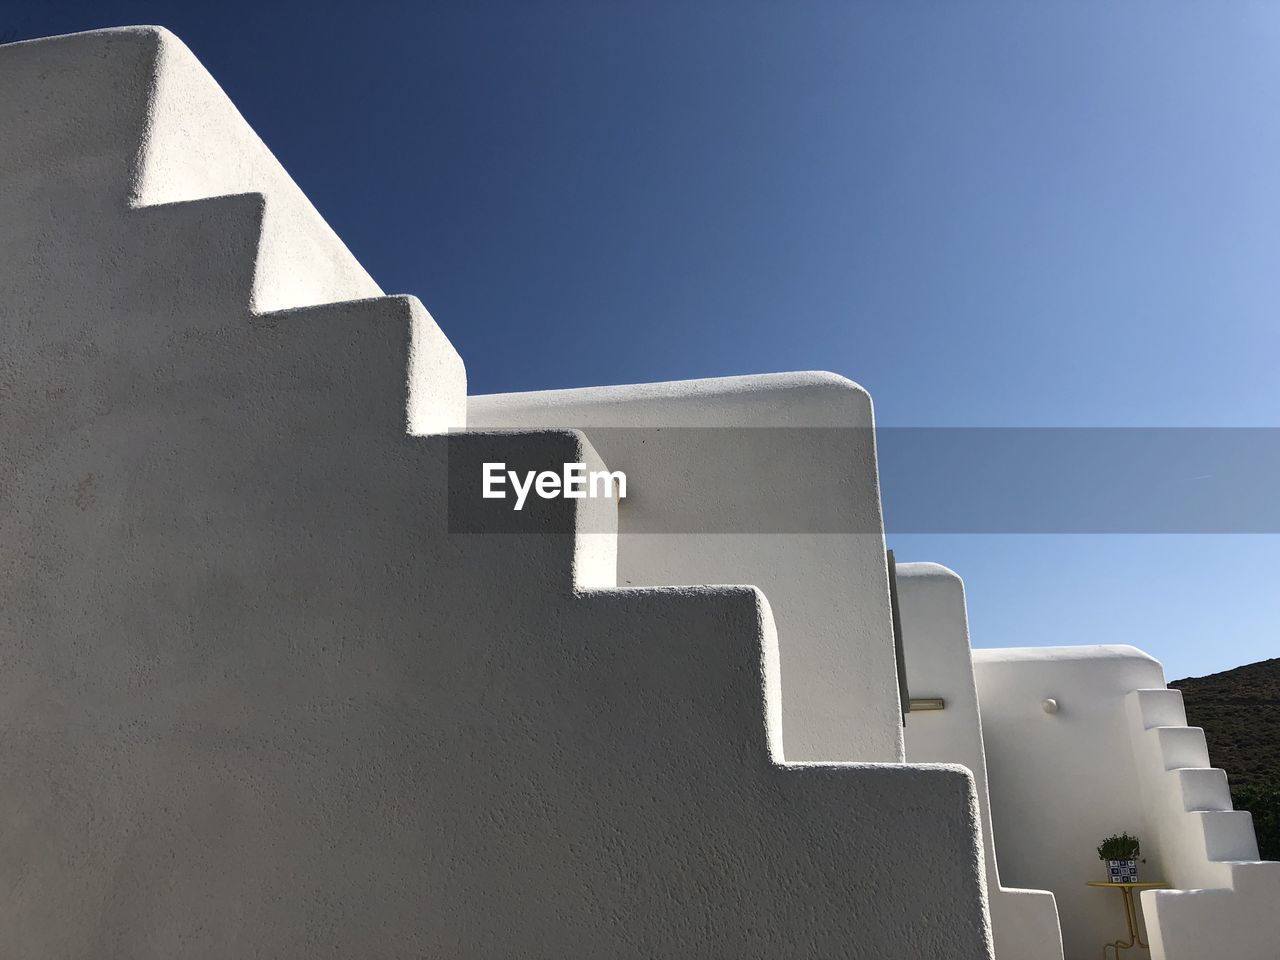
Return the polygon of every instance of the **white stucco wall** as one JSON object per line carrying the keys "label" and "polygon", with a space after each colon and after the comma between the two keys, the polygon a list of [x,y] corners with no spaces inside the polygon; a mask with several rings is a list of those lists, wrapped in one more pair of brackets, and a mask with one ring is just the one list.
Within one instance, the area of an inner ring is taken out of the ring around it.
{"label": "white stucco wall", "polygon": [[153,205],[249,191],[264,196],[262,231],[266,240],[260,247],[251,306],[260,312],[345,299],[380,296],[383,292],[317,212],[216,83],[177,36],[157,30],[154,79],[149,93],[148,124],[132,199],[136,205]]}
{"label": "white stucco wall", "polygon": [[[1067,960],[1095,959],[1104,942],[1125,936],[1126,926],[1119,893],[1084,886],[1086,882],[1105,878],[1095,849],[1106,836],[1126,830],[1144,840],[1144,875],[1162,878],[1163,867],[1143,802],[1129,734],[1124,698],[1131,690],[1164,685],[1162,667],[1153,658],[1130,646],[974,649],[973,658],[987,762],[994,839],[1004,884],[1050,890],[1056,899]],[[1050,697],[1058,702],[1058,712],[1046,713],[1041,704]]]}
{"label": "white stucco wall", "polygon": [[[422,305],[404,296],[321,304],[320,299],[376,292],[261,148],[237,133],[210,81],[163,30],[139,28],[0,47],[0,394],[0,485],[7,508],[0,514],[0,885],[0,955],[31,958],[468,957],[990,957],[990,938],[973,778],[959,767],[783,764],[778,644],[768,601],[747,586],[615,590],[610,503],[541,500],[513,534],[451,531],[449,471],[495,458],[530,468],[599,458],[589,441],[569,430],[420,437],[459,425],[466,385],[463,365]],[[494,502],[463,498],[462,515],[489,530]],[[164,99],[211,118],[166,128]],[[149,169],[176,192],[150,194]]]}
{"label": "white stucco wall", "polygon": [[[1140,893],[1152,960],[1197,960],[1223,953],[1248,960],[1274,960],[1280,932],[1280,863],[1259,863],[1251,820],[1247,812],[1232,811],[1226,773],[1211,767],[1202,729],[1187,727],[1179,691],[1166,689],[1161,664],[1132,646],[974,650],[974,663],[986,746],[994,836],[1004,881],[1044,885],[1056,894],[1068,960],[1093,956],[1104,941],[1125,937],[1126,927],[1118,893],[1083,886],[1103,875],[1093,848],[1107,835],[1125,830],[1142,840],[1141,879],[1163,881],[1173,888]],[[1048,697],[1058,702],[1057,713],[1044,713],[1041,703]]]}
{"label": "white stucco wall", "polygon": [[[262,208],[260,228],[267,240],[259,246],[251,280],[251,304],[258,312],[377,295],[383,292],[319,215],[218,86],[179,39],[161,28],[133,28],[79,34],[57,39],[7,45],[4,52],[5,94],[0,100],[0,117],[10,137],[1,160],[14,202],[40,191],[45,215],[95,205],[153,206],[216,196],[254,193]],[[45,189],[52,180],[61,184],[56,193]]]}
{"label": "white stucco wall", "polygon": [[469,427],[581,427],[613,468],[627,472],[630,494],[619,510],[619,581],[634,586],[713,582],[753,583],[768,594],[780,633],[786,754],[790,760],[898,762],[904,758],[870,397],[854,383],[829,373],[802,373],[472,397],[467,410]]}
{"label": "white stucco wall", "polygon": [[945,709],[907,713],[905,728],[907,761],[959,763],[973,772],[981,811],[986,870],[996,960],[1062,960],[1063,951],[1054,896],[1045,890],[1015,889],[1001,886],[998,855],[993,839],[985,751],[972,661],[963,581],[955,572],[935,563],[898,563],[896,570],[908,687],[912,697],[942,697]]}

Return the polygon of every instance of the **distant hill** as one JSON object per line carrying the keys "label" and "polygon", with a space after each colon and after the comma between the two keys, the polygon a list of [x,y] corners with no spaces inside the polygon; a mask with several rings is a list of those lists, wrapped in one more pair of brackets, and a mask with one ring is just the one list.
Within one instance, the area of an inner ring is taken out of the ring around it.
{"label": "distant hill", "polygon": [[1171,682],[1169,686],[1181,689],[1189,725],[1204,728],[1212,765],[1226,770],[1233,793],[1237,788],[1280,783],[1280,657],[1243,666],[1216,674]]}

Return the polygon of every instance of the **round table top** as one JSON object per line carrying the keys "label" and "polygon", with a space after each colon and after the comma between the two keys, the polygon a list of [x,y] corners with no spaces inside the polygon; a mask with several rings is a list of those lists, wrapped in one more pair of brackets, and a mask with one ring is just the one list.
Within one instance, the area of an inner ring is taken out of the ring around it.
{"label": "round table top", "polygon": [[1167,883],[1162,881],[1148,882],[1121,882],[1099,881],[1089,881],[1086,885],[1093,887],[1116,888],[1149,888],[1168,887]]}

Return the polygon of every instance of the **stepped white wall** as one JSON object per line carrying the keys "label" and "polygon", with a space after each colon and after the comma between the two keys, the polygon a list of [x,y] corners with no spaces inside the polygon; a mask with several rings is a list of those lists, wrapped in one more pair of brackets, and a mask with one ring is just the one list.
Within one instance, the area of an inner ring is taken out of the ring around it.
{"label": "stepped white wall", "polygon": [[990,957],[973,778],[959,767],[784,765],[777,642],[767,600],[748,586],[615,590],[611,501],[537,501],[516,533],[459,534],[449,528],[450,510],[487,530],[511,522],[496,506],[446,490],[449,472],[497,458],[529,469],[598,456],[579,432],[421,436],[461,425],[466,372],[442,333],[412,297],[323,302],[378,291],[169,33],[141,27],[0,47],[0,397],[0,731],[0,887],[0,955],[28,958],[417,957]]}
{"label": "stepped white wall", "polygon": [[[1139,836],[1143,843],[1140,879],[1165,881],[1174,889],[1141,892],[1153,960],[1194,960],[1224,951],[1247,960],[1273,960],[1280,937],[1280,863],[1259,863],[1250,814],[1232,809],[1225,773],[1212,769],[1202,730],[1186,726],[1180,691],[1166,689],[1161,664],[1132,646],[974,650],[974,661],[987,754],[993,824],[1003,877],[1016,883],[1045,885],[1056,894],[1068,960],[1094,955],[1101,943],[1126,935],[1119,894],[1085,887],[1085,881],[1104,878],[1093,848],[1106,836],[1124,830]],[[1045,714],[1039,705],[1046,697],[1058,700],[1058,713]]]}
{"label": "stepped white wall", "polygon": [[[47,242],[57,243],[58,213],[100,208],[106,220],[122,204],[150,206],[223,195],[255,193],[263,207],[261,228],[268,239],[259,249],[251,280],[251,305],[259,311],[381,295],[382,291],[318,214],[209,75],[177,37],[157,28],[94,31],[58,39],[6,45],[4,53],[5,92],[0,101],[0,118],[9,139],[1,156],[10,204],[31,201],[17,227],[45,231]],[[18,251],[34,238],[9,236]]]}
{"label": "stepped white wall", "polygon": [[[1164,685],[1160,663],[1128,645],[997,649],[974,649],[973,658],[986,755],[994,838],[1004,884],[1050,890],[1056,898],[1066,960],[1094,960],[1103,943],[1125,935],[1126,926],[1119,892],[1086,887],[1085,882],[1106,878],[1095,849],[1106,836],[1126,830],[1143,838],[1147,863],[1140,868],[1145,876],[1163,879],[1163,867],[1143,801],[1128,731],[1125,698],[1131,689]],[[1058,701],[1058,713],[1046,713],[1041,705],[1047,697]]]}
{"label": "stepped white wall", "polygon": [[1063,947],[1054,895],[1044,890],[1020,889],[1001,886],[998,855],[993,837],[986,760],[969,636],[964,585],[958,574],[935,563],[899,563],[896,569],[907,681],[911,697],[942,697],[946,704],[944,710],[908,712],[905,725],[906,755],[909,762],[948,762],[961,764],[973,772],[982,819],[985,863],[996,960],[1063,960]]}
{"label": "stepped white wall", "polygon": [[1227,946],[1231,956],[1249,960],[1273,960],[1280,940],[1280,863],[1260,861],[1250,813],[1233,810],[1226,772],[1212,768],[1202,729],[1187,727],[1181,691],[1158,688],[1134,690],[1126,698],[1129,727],[1144,801],[1168,879],[1176,890],[1143,892],[1142,900],[1148,919],[1153,956],[1161,960],[1188,960],[1213,955]]}

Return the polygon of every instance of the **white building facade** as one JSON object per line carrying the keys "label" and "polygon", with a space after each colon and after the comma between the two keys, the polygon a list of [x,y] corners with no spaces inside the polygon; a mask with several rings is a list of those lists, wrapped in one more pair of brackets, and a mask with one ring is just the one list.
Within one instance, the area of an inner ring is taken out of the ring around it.
{"label": "white building facade", "polygon": [[[464,360],[415,297],[384,296],[179,39],[142,26],[0,46],[0,571],[0,824],[0,954],[16,957],[781,957],[1077,959],[1124,933],[1117,895],[1083,886],[1102,875],[1091,851],[1103,834],[1130,827],[1171,889],[1141,895],[1154,958],[1276,957],[1280,867],[1259,862],[1248,815],[1238,812],[1156,661],[1129,647],[971,651],[960,578],[931,563],[898,567],[903,664],[897,659],[870,396],[842,376],[808,373],[468,398]],[[480,496],[484,463],[540,472],[573,463],[627,474],[627,498],[534,499],[521,511]],[[942,701],[943,710],[906,713],[901,690]],[[1133,784],[1120,794],[1091,781],[1101,774]]]}

